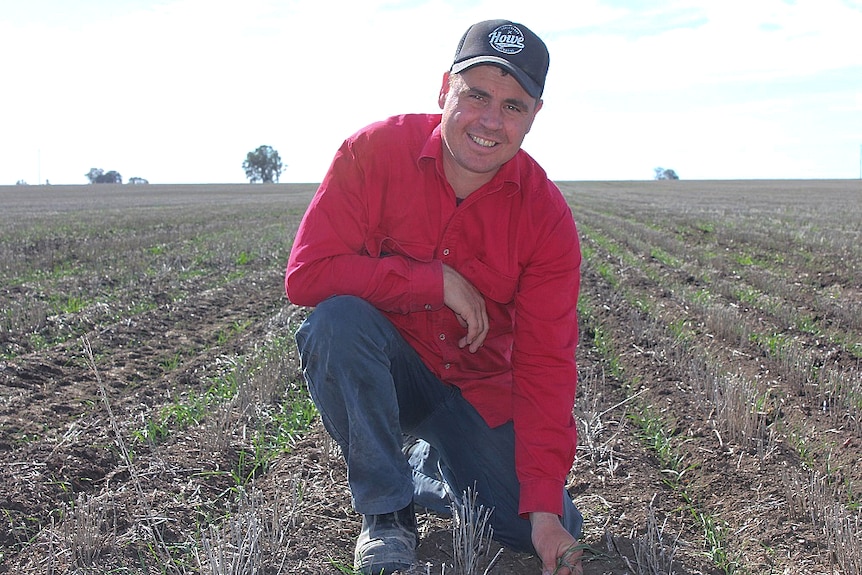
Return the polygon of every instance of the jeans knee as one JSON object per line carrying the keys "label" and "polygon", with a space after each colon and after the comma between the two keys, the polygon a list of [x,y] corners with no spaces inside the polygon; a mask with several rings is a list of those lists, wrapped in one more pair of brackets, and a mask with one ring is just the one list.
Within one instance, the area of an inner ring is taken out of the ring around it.
{"label": "jeans knee", "polygon": [[321,302],[315,308],[315,312],[321,312],[324,314],[329,314],[337,318],[345,319],[345,314],[367,313],[372,310],[377,310],[370,303],[363,299],[355,296],[345,295],[332,296]]}
{"label": "jeans knee", "polygon": [[357,296],[332,296],[317,305],[296,333],[296,339],[301,356],[318,355],[325,352],[326,356],[348,349],[352,342],[356,342],[358,338],[373,322],[373,316],[379,316],[379,312],[369,303]]}
{"label": "jeans knee", "polygon": [[339,329],[348,328],[353,325],[361,325],[362,319],[359,319],[370,313],[378,313],[376,309],[368,302],[358,297],[346,295],[337,295],[324,300],[315,307],[308,320],[313,324],[336,325]]}

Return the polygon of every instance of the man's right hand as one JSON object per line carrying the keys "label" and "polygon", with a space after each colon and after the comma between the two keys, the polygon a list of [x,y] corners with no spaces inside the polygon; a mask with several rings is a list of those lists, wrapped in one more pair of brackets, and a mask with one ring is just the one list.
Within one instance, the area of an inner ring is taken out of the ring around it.
{"label": "man's right hand", "polygon": [[577,548],[576,540],[562,525],[558,516],[552,513],[532,512],[530,518],[532,531],[531,535],[534,547],[543,565],[542,575],[583,575],[582,556],[583,551]]}
{"label": "man's right hand", "polygon": [[454,312],[461,326],[467,328],[467,334],[458,341],[459,348],[469,347],[469,352],[474,353],[481,347],[489,330],[489,323],[483,296],[466,278],[449,266],[443,263],[444,304]]}

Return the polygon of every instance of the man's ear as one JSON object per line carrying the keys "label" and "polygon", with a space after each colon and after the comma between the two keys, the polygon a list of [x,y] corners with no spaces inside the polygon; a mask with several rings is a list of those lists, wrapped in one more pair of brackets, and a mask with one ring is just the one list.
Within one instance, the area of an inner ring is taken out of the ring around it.
{"label": "man's ear", "polygon": [[543,105],[543,99],[538,99],[536,103],[536,107],[532,113],[532,117],[530,120],[529,125],[525,133],[529,133],[532,127],[536,115],[541,109]]}
{"label": "man's ear", "polygon": [[443,76],[442,85],[438,97],[438,104],[441,110],[444,108],[446,99],[449,91],[450,85],[450,72],[446,71]]}

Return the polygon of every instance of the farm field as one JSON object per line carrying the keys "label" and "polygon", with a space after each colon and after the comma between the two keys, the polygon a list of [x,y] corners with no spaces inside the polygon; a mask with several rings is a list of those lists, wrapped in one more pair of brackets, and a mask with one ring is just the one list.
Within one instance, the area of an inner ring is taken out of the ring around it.
{"label": "farm field", "polygon": [[[0,509],[0,573],[348,573],[360,520],[351,510],[340,454],[325,434],[305,391],[291,334],[310,310],[294,306],[283,295],[283,272],[293,235],[316,186],[310,185],[99,186],[0,187]],[[582,237],[580,377],[576,411],[581,438],[568,489],[585,516],[586,574],[862,574],[862,201],[862,181],[841,181],[728,181],[562,182]],[[420,574],[456,574],[451,520],[421,513]],[[539,574],[538,560],[490,546],[480,564],[490,574]]]}

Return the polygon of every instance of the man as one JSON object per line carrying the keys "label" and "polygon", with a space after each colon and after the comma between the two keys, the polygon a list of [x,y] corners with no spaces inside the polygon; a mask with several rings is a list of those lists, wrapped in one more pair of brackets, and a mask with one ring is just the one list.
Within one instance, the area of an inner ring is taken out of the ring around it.
{"label": "man", "polygon": [[490,514],[495,539],[514,549],[538,553],[545,573],[580,573],[580,551],[572,551],[583,520],[563,487],[575,454],[576,428],[572,413],[576,384],[577,304],[580,252],[574,220],[559,190],[520,145],[539,111],[549,60],[546,44],[525,26],[502,19],[471,25],[459,43],[452,68],[444,74],[438,101],[443,115],[402,115],[371,125],[344,141],[300,225],[287,267],[286,290],[291,302],[316,308],[296,334],[306,380],[326,428],[343,449],[354,508],[364,517],[355,552],[355,569],[364,574],[405,570],[417,560],[414,504],[442,512],[469,488]]}

